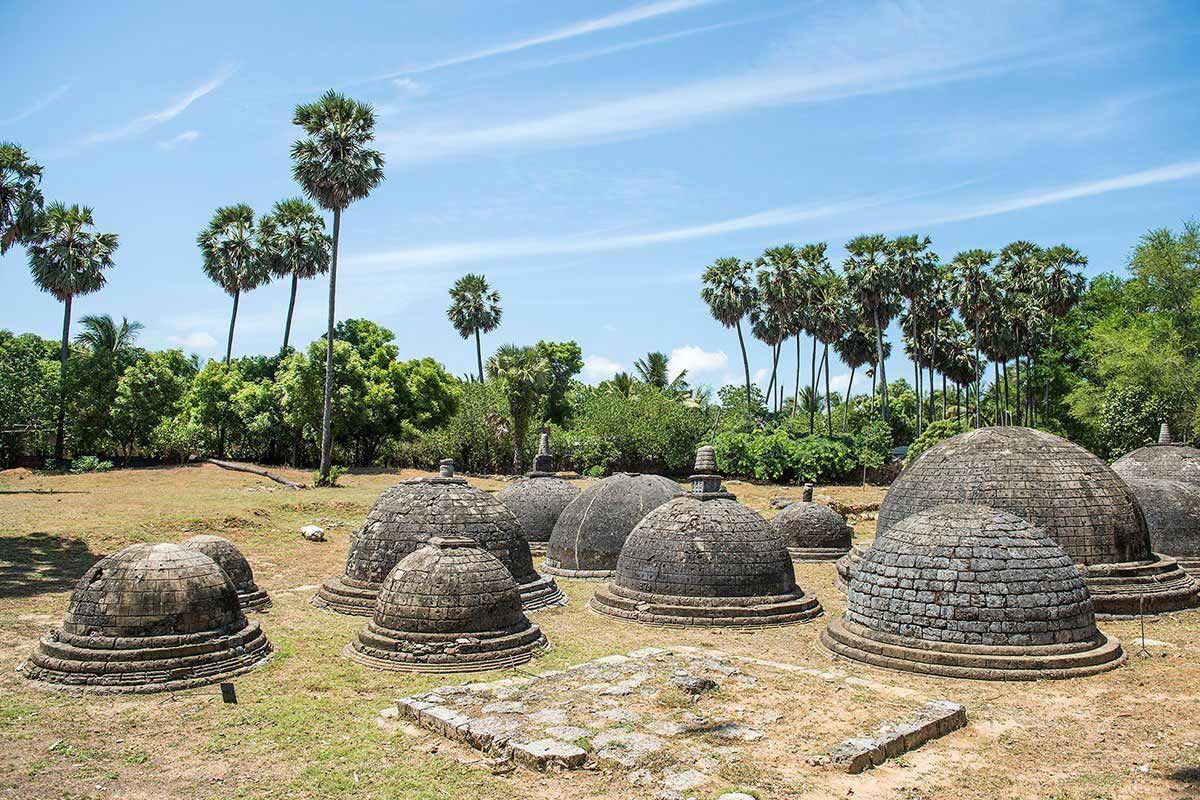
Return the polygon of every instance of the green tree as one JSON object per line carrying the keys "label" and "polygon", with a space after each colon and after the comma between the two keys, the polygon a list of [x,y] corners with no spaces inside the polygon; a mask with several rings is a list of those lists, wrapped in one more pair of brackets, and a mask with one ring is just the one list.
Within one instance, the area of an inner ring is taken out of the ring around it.
{"label": "green tree", "polygon": [[[888,250],[888,269],[895,277],[897,291],[907,302],[908,335],[912,343],[920,342],[920,329],[925,323],[924,313],[928,311],[928,304],[922,302],[937,272],[939,266],[937,254],[931,250],[931,239],[927,236],[910,235],[898,237],[892,241]],[[914,348],[910,353],[913,366],[916,397],[917,433],[921,431],[921,389],[922,383],[918,351]]]}
{"label": "green tree", "polygon": [[700,296],[708,306],[711,314],[722,326],[736,328],[743,362],[747,413],[753,415],[753,404],[751,390],[750,371],[741,322],[754,306],[756,301],[756,292],[751,276],[752,264],[737,258],[720,258],[706,268],[702,278],[703,286]]}
{"label": "green tree", "polygon": [[227,437],[231,431],[237,431],[240,422],[237,412],[236,397],[244,385],[243,377],[237,367],[224,362],[208,361],[194,379],[185,400],[190,418],[203,430],[205,448],[221,457],[225,457]]}
{"label": "green tree", "polygon": [[331,413],[334,375],[334,349],[337,260],[342,212],[354,201],[367,197],[383,180],[384,156],[369,146],[374,139],[375,116],[373,108],[330,90],[315,103],[297,105],[292,122],[304,129],[306,136],[292,146],[293,175],[306,194],[323,208],[333,212],[332,253],[330,269],[320,467],[317,482],[324,483],[329,480],[332,451]]}
{"label": "green tree", "polygon": [[546,393],[545,412],[548,421],[561,425],[568,421],[572,413],[572,407],[568,397],[573,381],[583,368],[582,350],[575,341],[561,342],[539,341],[536,346],[550,365],[551,379]]}
{"label": "green tree", "polygon": [[153,448],[153,434],[164,422],[172,419],[182,411],[182,401],[195,373],[194,365],[178,350],[147,353],[126,368],[118,380],[115,397],[111,411],[111,430],[114,439],[127,459],[137,448]]}
{"label": "green tree", "polygon": [[778,375],[778,365],[784,341],[791,335],[797,336],[797,383],[799,372],[799,331],[797,323],[805,300],[805,288],[801,283],[800,256],[794,244],[787,244],[766,249],[755,263],[756,270],[755,279],[759,299],[751,309],[752,334],[773,347],[771,379],[766,393],[768,397],[774,396]]}
{"label": "green tree", "polygon": [[[1039,297],[1049,318],[1049,328],[1046,347],[1053,352],[1055,345],[1055,326],[1058,320],[1064,319],[1079,300],[1085,284],[1081,270],[1087,265],[1087,258],[1077,250],[1064,244],[1046,249],[1044,256],[1044,271],[1040,282]],[[1051,384],[1049,368],[1044,387],[1044,418],[1049,421],[1051,411],[1050,406]]]}
{"label": "green tree", "polygon": [[[96,292],[105,285],[104,271],[114,266],[113,256],[119,244],[117,234],[96,231],[92,208],[54,202],[46,208],[35,231],[35,239],[28,249],[29,261],[35,283],[40,289],[53,295],[65,305],[60,353],[60,386],[65,386],[69,353],[71,306],[75,297]],[[55,461],[61,464],[64,455],[65,391],[60,391],[54,455]]]}
{"label": "green tree", "polygon": [[15,244],[29,244],[37,237],[38,219],[43,209],[44,200],[41,190],[42,167],[31,160],[22,148],[11,142],[0,142],[0,255],[4,254]]}
{"label": "green tree", "polygon": [[847,243],[846,248],[848,255],[844,262],[844,270],[850,294],[855,297],[874,328],[876,341],[876,364],[880,374],[879,386],[881,391],[881,415],[886,422],[888,415],[888,401],[885,359],[883,353],[883,332],[896,311],[893,297],[895,290],[895,277],[890,270],[887,258],[889,243],[886,237],[877,234],[859,236]]}
{"label": "green tree", "polygon": [[275,277],[291,279],[291,283],[282,348],[286,352],[288,348],[299,279],[310,279],[329,270],[331,239],[325,232],[325,222],[310,203],[300,198],[291,198],[276,203],[271,213],[260,218],[258,236],[270,273]]}
{"label": "green tree", "polygon": [[233,298],[233,303],[227,341],[225,364],[230,362],[240,294],[260,286],[269,279],[268,263],[257,240],[254,222],[254,212],[247,204],[238,204],[218,208],[209,224],[196,238],[201,251],[203,268],[205,275]]}
{"label": "green tree", "polygon": [[86,315],[79,320],[83,330],[76,335],[75,342],[89,349],[93,354],[111,356],[130,349],[135,345],[139,333],[144,329],[144,325],[138,321],[130,322],[124,316],[119,326],[109,314],[102,315]]}
{"label": "green tree", "polygon": [[873,331],[853,310],[847,308],[847,330],[833,345],[835,351],[844,364],[851,369],[843,407],[842,432],[846,431],[852,387],[857,369],[865,365],[872,364],[875,357],[875,341]]}
{"label": "green tree", "polygon": [[518,347],[514,345],[503,345],[489,359],[487,365],[488,375],[503,387],[508,403],[513,443],[513,472],[518,475],[524,468],[524,448],[530,424],[541,409],[544,395],[550,384],[551,374],[549,362],[536,347]]}
{"label": "green tree", "polygon": [[472,273],[464,276],[457,281],[450,290],[451,304],[447,311],[448,318],[455,329],[464,340],[474,335],[476,344],[479,382],[484,381],[484,366],[482,356],[480,333],[493,331],[500,323],[502,315],[499,293],[491,288],[484,276]]}

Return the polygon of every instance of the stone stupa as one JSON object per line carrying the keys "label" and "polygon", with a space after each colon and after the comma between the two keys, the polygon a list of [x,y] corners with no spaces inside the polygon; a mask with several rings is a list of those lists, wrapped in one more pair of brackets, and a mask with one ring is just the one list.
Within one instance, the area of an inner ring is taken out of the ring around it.
{"label": "stone stupa", "polygon": [[513,513],[521,524],[533,555],[544,555],[555,525],[563,511],[580,493],[579,488],[569,481],[559,477],[554,470],[553,459],[549,451],[549,433],[541,433],[538,452],[533,469],[522,479],[496,493],[496,497]]}
{"label": "stone stupa", "polygon": [[180,690],[228,680],[252,669],[268,658],[273,649],[256,621],[248,621],[240,607],[235,587],[223,569],[203,552],[170,543],[132,545],[100,560],[83,575],[73,590],[62,625],[41,638],[30,658],[19,669],[29,679],[51,686],[108,693],[143,693]]}
{"label": "stone stupa", "polygon": [[347,657],[376,669],[432,673],[471,672],[514,667],[529,661],[536,652],[548,646],[545,635],[525,617],[517,584],[503,563],[467,536],[437,536],[399,562],[383,581],[372,618],[343,652]]}
{"label": "stone stupa", "polygon": [[1114,669],[1126,660],[1121,645],[1097,630],[1092,601],[1080,570],[1064,550],[1040,528],[1014,515],[983,506],[950,504],[919,512],[897,522],[864,555],[850,582],[844,618],[831,620],[820,642],[835,654],[875,666],[947,677],[1007,680],[1080,677]]}
{"label": "stone stupa", "polygon": [[270,607],[272,602],[266,591],[261,589],[255,582],[253,572],[247,560],[234,544],[228,540],[217,536],[204,534],[195,536],[183,542],[183,546],[203,553],[213,559],[229,576],[234,586],[243,610],[261,611]]}
{"label": "stone stupa", "polygon": [[553,579],[541,576],[534,569],[529,546],[514,515],[488,492],[469,486],[465,479],[455,477],[452,459],[443,459],[438,476],[406,480],[384,491],[376,501],[363,524],[353,535],[344,575],[328,578],[313,599],[314,604],[347,614],[369,616],[374,613],[376,598],[384,579],[398,562],[436,536],[467,536],[494,555],[509,569],[517,583],[525,610],[530,611],[564,603],[565,599]]}
{"label": "stone stupa", "polygon": [[811,484],[806,486],[803,500],[787,504],[771,521],[772,526],[783,538],[794,561],[826,561],[838,559],[849,551],[852,543],[853,530],[842,516],[824,504],[812,502]]}
{"label": "stone stupa", "polygon": [[631,532],[621,552],[613,580],[595,593],[589,608],[601,614],[643,624],[675,626],[762,627],[809,621],[823,613],[819,602],[796,586],[791,559],[781,536],[755,511],[736,502],[735,496],[725,490],[715,468],[715,453],[710,446],[699,448],[690,491],[652,510]]}
{"label": "stone stupa", "polygon": [[[1197,585],[1173,558],[1152,552],[1144,512],[1127,484],[1102,460],[1075,444],[1047,432],[1022,427],[1006,426],[977,428],[942,441],[919,456],[891,485],[878,512],[876,543],[888,535],[889,529],[908,516],[948,503],[980,504],[1011,513],[1046,531],[1081,567],[1097,614],[1119,616],[1167,612],[1200,605]],[[838,563],[844,579],[854,572],[854,551]]]}

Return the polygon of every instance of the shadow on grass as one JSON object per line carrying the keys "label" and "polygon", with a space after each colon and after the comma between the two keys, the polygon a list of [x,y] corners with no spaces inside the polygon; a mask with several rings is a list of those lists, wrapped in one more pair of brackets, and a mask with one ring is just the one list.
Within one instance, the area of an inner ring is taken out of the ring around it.
{"label": "shadow on grass", "polygon": [[1200,785],[1200,766],[1193,766],[1191,767],[1183,767],[1171,773],[1169,777],[1173,780],[1187,784],[1193,784]]}
{"label": "shadow on grass", "polygon": [[0,536],[0,598],[24,598],[46,593],[65,591],[73,587],[83,573],[104,554],[94,553],[82,539],[72,538],[35,532],[19,536]]}
{"label": "shadow on grass", "polygon": [[90,491],[78,490],[31,489],[14,490],[0,489],[0,495],[17,494],[33,494],[44,495],[67,494],[90,494]]}

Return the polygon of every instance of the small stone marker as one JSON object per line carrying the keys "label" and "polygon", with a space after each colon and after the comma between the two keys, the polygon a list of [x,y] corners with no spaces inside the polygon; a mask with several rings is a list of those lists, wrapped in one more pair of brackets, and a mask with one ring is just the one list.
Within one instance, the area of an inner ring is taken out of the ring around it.
{"label": "small stone marker", "polygon": [[227,704],[237,704],[237,697],[235,687],[233,683],[223,682],[220,686],[223,702]]}
{"label": "small stone marker", "polygon": [[810,764],[819,766],[832,764],[841,767],[849,774],[857,774],[881,764],[885,761],[915,749],[927,742],[964,727],[967,723],[965,708],[959,704],[943,700],[936,700],[928,703],[898,721],[881,726],[873,737],[851,737],[822,754],[809,759]]}

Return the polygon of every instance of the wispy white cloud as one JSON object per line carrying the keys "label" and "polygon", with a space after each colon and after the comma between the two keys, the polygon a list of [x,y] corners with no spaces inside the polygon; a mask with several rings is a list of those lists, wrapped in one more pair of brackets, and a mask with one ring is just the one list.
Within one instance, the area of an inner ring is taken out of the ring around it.
{"label": "wispy white cloud", "polygon": [[237,66],[230,64],[222,67],[215,76],[191,89],[182,96],[164,108],[143,114],[117,127],[93,133],[83,137],[78,143],[81,147],[120,139],[140,134],[176,118],[186,110],[195,102],[214,91],[226,82],[237,70]]}
{"label": "wispy white cloud", "polygon": [[725,370],[728,366],[729,360],[727,354],[723,351],[709,352],[696,345],[687,345],[682,347],[674,348],[670,354],[668,364],[668,372],[672,380],[686,369],[690,378],[700,374]]}
{"label": "wispy white cloud", "polygon": [[570,24],[544,33],[507,42],[421,65],[414,66],[378,76],[378,80],[423,73],[520,51],[536,46],[558,42],[589,34],[628,26],[645,20],[689,10],[710,4],[716,0],[656,0],[606,15]]}
{"label": "wispy white cloud", "polygon": [[588,353],[584,358],[583,374],[585,381],[593,383],[609,379],[617,373],[625,370],[625,366],[621,363],[607,357]]}
{"label": "wispy white cloud", "polygon": [[5,121],[5,124],[12,124],[26,119],[43,110],[55,102],[65,94],[70,88],[70,84],[64,84],[36,100],[23,111]]}
{"label": "wispy white cloud", "polygon": [[157,146],[160,150],[171,151],[180,145],[195,142],[200,136],[199,131],[193,130],[187,130],[173,137],[158,142]]}
{"label": "wispy white cloud", "polygon": [[212,349],[217,346],[217,341],[210,333],[203,331],[195,331],[188,334],[180,336],[167,336],[167,342],[172,345],[178,347],[192,350],[207,351]]}

